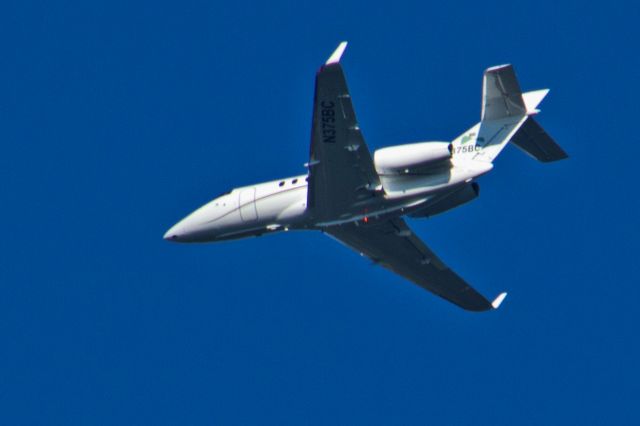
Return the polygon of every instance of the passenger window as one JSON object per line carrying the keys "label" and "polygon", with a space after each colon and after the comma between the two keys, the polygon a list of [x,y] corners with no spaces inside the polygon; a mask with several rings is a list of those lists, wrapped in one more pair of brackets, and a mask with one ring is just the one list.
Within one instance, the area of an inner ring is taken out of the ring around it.
{"label": "passenger window", "polygon": [[279,186],[281,187],[284,186],[285,182],[284,181],[280,181],[282,182],[279,182]]}
{"label": "passenger window", "polygon": [[292,182],[292,184],[296,184],[298,181],[298,179],[293,179]]}

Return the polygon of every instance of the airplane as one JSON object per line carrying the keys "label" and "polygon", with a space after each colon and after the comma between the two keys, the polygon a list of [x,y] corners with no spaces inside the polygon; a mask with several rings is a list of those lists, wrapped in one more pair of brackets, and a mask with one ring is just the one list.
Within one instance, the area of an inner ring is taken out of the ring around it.
{"label": "airplane", "polygon": [[479,193],[478,178],[492,170],[494,160],[510,141],[532,157],[542,162],[556,161],[569,157],[534,119],[538,106],[550,90],[546,89],[522,93],[512,65],[493,66],[484,72],[483,81],[481,121],[451,141],[423,142],[380,148],[371,155],[358,124],[340,60],[348,43],[342,42],[316,74],[309,162],[305,163],[308,173],[234,189],[213,199],[177,223],[166,232],[163,239],[176,242],[216,242],[264,235],[291,230],[318,230],[384,267],[444,299],[470,311],[486,311],[498,308],[506,296],[503,292],[490,302],[439,259],[413,232],[402,217],[424,218],[445,212],[475,199]]}

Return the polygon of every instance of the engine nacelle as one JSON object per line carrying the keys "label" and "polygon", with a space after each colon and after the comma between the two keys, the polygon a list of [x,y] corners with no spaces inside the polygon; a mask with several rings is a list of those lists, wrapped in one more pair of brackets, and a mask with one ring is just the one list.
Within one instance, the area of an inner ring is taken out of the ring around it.
{"label": "engine nacelle", "polygon": [[449,142],[423,142],[389,147],[376,150],[374,154],[374,162],[376,170],[380,174],[393,174],[408,173],[414,171],[418,171],[426,166],[433,166],[437,163],[448,161],[451,157],[451,148]]}
{"label": "engine nacelle", "polygon": [[467,184],[447,192],[443,192],[425,203],[419,210],[409,215],[412,217],[430,217],[447,211],[469,202],[478,197],[479,193],[479,185],[475,182]]}

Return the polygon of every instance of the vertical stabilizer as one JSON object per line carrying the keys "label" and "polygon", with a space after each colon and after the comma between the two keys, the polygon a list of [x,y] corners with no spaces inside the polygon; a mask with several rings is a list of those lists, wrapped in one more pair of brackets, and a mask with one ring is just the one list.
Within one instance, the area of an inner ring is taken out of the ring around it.
{"label": "vertical stabilizer", "polygon": [[483,99],[481,119],[483,121],[498,120],[510,117],[522,116],[526,115],[527,110],[523,99],[521,90],[512,65],[502,65],[488,68],[484,73],[483,84]]}

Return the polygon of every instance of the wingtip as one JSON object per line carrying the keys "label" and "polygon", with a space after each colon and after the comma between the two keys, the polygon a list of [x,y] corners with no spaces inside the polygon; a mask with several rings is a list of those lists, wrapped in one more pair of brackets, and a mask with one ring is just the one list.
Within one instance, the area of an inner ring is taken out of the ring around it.
{"label": "wingtip", "polygon": [[347,41],[342,41],[338,46],[326,62],[325,65],[329,65],[331,64],[338,63],[340,60],[347,46]]}
{"label": "wingtip", "polygon": [[498,309],[504,300],[506,298],[507,294],[505,291],[497,296],[491,304],[493,308],[494,309]]}

